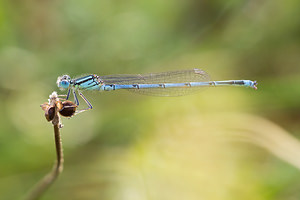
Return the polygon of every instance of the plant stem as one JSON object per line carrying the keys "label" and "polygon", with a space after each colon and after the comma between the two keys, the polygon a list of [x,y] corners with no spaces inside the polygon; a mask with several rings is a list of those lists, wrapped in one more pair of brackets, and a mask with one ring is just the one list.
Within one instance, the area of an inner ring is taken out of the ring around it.
{"label": "plant stem", "polygon": [[50,186],[57,178],[60,173],[62,172],[63,168],[63,151],[61,139],[60,130],[61,126],[60,122],[60,118],[58,114],[58,110],[55,102],[55,115],[52,121],[52,122],[54,129],[54,134],[56,150],[57,159],[51,172],[50,172],[43,178],[37,184],[28,195],[25,199],[28,200],[36,200],[40,198]]}

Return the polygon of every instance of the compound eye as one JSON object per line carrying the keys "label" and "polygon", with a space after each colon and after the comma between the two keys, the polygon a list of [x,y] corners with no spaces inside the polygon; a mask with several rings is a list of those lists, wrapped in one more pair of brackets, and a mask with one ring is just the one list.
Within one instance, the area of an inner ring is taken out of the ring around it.
{"label": "compound eye", "polygon": [[66,89],[68,88],[70,84],[69,81],[63,80],[59,82],[59,87]]}

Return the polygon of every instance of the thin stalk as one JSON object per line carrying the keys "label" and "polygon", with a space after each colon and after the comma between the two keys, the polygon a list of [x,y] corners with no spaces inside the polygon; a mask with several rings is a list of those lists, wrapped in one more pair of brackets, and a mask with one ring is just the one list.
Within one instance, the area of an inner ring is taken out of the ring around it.
{"label": "thin stalk", "polygon": [[52,122],[54,129],[54,134],[56,150],[57,159],[51,172],[44,176],[31,191],[25,199],[26,200],[36,200],[40,198],[56,179],[63,170],[63,160],[64,162],[63,155],[63,151],[61,139],[60,130],[61,126],[60,122],[60,118],[58,112],[57,104],[55,102],[54,104],[55,108],[54,110],[55,114],[53,119]]}

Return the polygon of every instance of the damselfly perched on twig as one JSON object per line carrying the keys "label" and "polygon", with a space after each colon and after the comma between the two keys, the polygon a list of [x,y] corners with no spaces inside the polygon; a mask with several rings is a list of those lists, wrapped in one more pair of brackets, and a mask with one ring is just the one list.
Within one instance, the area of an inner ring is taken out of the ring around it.
{"label": "damselfly perched on twig", "polygon": [[69,75],[65,75],[58,77],[57,82],[58,87],[62,89],[69,89],[66,97],[67,101],[71,92],[73,93],[75,104],[80,105],[75,91],[81,96],[88,106],[89,107],[78,112],[81,112],[87,110],[92,109],[92,105],[82,93],[81,90],[87,90],[110,91],[124,89],[129,91],[147,95],[160,96],[178,96],[190,94],[204,87],[213,86],[242,86],[257,89],[257,82],[249,80],[235,80],[213,81],[209,81],[209,76],[205,71],[198,69],[194,69],[190,70],[186,70],[157,73],[141,74],[123,74],[99,76],[94,74],[81,77],[72,80]]}

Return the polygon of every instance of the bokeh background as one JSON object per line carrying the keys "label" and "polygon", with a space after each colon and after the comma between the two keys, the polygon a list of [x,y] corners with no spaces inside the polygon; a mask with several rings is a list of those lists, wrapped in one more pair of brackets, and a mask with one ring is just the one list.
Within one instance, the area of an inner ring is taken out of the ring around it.
{"label": "bokeh background", "polygon": [[93,110],[63,121],[62,135],[65,158],[64,172],[44,196],[42,200],[63,199],[155,200],[244,199],[300,200],[300,147],[299,143],[300,131],[300,25],[300,1],[294,0],[253,0],[249,1],[233,0],[226,1],[216,0],[161,0],[141,1],[137,0],[119,1],[92,0],[86,1],[72,0],[15,0],[0,2],[0,101],[1,105],[0,126],[0,199],[20,199],[51,169],[55,159],[55,151],[52,126],[47,122],[39,105],[45,102],[52,91],[59,91],[56,85],[56,78],[65,73],[73,77],[93,73],[98,75],[158,72],[183,69],[199,68],[208,72],[213,80],[238,79],[250,79],[259,81],[259,89],[232,87],[210,88],[191,96],[165,98],[141,96],[123,91],[84,93],[94,106]]}

